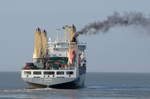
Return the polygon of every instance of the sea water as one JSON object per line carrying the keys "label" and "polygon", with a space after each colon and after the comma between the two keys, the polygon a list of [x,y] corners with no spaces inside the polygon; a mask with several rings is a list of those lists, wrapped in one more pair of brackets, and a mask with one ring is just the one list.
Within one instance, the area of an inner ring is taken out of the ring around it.
{"label": "sea water", "polygon": [[20,72],[0,72],[0,99],[150,99],[150,74],[138,73],[87,73],[86,79],[86,83],[84,88],[78,89],[53,89],[49,88],[39,89],[25,89],[27,88],[27,84],[20,78]]}

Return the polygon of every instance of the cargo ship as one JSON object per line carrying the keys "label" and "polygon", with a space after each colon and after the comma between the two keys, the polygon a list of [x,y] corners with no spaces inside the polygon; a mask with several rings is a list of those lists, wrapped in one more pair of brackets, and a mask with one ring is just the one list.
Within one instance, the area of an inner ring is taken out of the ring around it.
{"label": "cargo ship", "polygon": [[29,84],[29,88],[66,88],[64,89],[71,88],[79,88],[84,87],[86,72],[86,43],[83,43],[79,42],[78,37],[78,33],[76,32],[76,28],[74,25],[70,26],[65,25],[62,29],[65,31],[61,39],[57,39],[59,38],[53,40],[47,37],[47,32],[44,30],[39,29],[41,28],[37,28],[34,34],[34,49],[33,53],[32,62],[29,62],[22,68],[21,73],[21,77],[25,82]]}

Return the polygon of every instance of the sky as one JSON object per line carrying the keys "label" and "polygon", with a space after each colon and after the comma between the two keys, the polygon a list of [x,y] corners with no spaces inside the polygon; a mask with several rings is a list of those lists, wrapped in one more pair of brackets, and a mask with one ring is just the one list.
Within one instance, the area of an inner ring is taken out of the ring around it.
{"label": "sky", "polygon": [[[142,12],[145,16],[150,16],[150,5],[149,7],[150,1],[148,0],[0,0],[0,61],[0,71],[19,71],[24,66],[26,62],[31,62],[32,58],[34,38],[34,32],[37,27],[47,30],[49,36],[54,36],[58,31],[55,29],[61,28],[65,25],[70,25],[75,24],[78,30],[79,30],[89,23],[104,20],[108,16],[116,12],[122,13],[127,12]],[[101,33],[97,35],[83,36],[80,37],[81,41],[87,42],[87,71],[90,72],[135,72],[150,73],[150,37],[149,33],[145,30],[139,27],[129,26],[131,27],[117,27],[113,28],[105,34]]]}

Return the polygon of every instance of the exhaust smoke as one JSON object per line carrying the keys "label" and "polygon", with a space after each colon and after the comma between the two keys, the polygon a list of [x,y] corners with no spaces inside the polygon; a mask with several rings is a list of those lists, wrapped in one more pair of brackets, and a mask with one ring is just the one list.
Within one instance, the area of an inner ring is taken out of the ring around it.
{"label": "exhaust smoke", "polygon": [[81,30],[76,33],[79,35],[86,35],[97,34],[101,32],[105,33],[106,32],[110,30],[112,28],[118,26],[130,26],[134,25],[135,26],[139,26],[145,29],[148,29],[149,31],[150,27],[150,19],[149,17],[145,17],[142,13],[135,12],[125,13],[121,15],[121,14],[116,12],[112,15],[107,17],[106,20],[102,21],[98,21],[93,23],[91,23],[82,28]]}

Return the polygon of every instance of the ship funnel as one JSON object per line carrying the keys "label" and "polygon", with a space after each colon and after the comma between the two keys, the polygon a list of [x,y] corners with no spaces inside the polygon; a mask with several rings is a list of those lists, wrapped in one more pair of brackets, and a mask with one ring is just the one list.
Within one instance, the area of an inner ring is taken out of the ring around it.
{"label": "ship funnel", "polygon": [[[74,25],[70,26],[67,25],[62,28],[68,32],[67,35],[69,36],[65,37],[70,41],[68,42],[76,42],[76,36],[77,38],[76,33],[76,27]],[[68,39],[68,37],[69,37],[69,38]]]}
{"label": "ship funnel", "polygon": [[67,54],[68,56],[68,64],[70,65],[75,63],[75,59],[77,52],[77,47],[76,43],[77,45],[77,40],[76,27],[74,25],[70,26],[67,26],[67,25],[62,28],[64,29],[68,32],[69,38],[69,43],[70,41]]}

